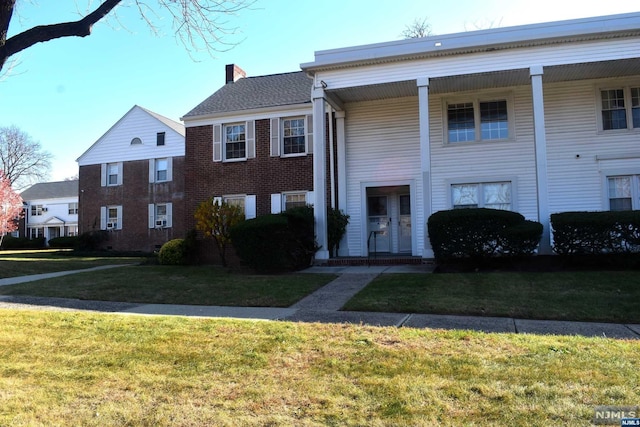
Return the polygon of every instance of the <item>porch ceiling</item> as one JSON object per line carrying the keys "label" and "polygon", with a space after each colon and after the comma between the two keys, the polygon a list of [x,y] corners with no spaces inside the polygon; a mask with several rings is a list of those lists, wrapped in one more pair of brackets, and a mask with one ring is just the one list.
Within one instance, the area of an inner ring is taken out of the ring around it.
{"label": "porch ceiling", "polygon": [[[434,94],[451,93],[526,85],[530,84],[529,68],[521,69],[440,77],[430,79],[429,93]],[[550,83],[554,82],[640,75],[640,57],[631,59],[564,65],[544,67],[543,83]],[[366,85],[333,90],[328,89],[329,93],[344,103],[417,96],[419,91],[415,80],[407,80],[382,84]]]}

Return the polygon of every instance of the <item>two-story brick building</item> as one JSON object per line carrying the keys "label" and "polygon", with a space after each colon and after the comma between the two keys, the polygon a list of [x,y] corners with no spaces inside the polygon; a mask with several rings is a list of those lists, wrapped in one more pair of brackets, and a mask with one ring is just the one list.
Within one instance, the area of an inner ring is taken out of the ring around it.
{"label": "two-story brick building", "polygon": [[163,243],[174,238],[183,238],[186,234],[184,224],[184,167],[185,159],[184,128],[181,124],[138,106],[134,106],[81,156],[77,160],[79,164],[79,233],[97,230],[108,231],[108,240],[103,244],[107,248],[118,250],[153,251],[159,249]]}

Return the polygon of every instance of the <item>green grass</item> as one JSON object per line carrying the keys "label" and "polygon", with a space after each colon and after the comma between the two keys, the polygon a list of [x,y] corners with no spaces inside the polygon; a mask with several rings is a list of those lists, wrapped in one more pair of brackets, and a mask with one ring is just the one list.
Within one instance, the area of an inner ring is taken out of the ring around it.
{"label": "green grass", "polygon": [[98,257],[76,256],[70,255],[68,250],[4,250],[0,252],[0,278],[4,278],[54,272],[89,268],[102,265],[123,264],[130,264],[140,262],[141,258],[121,257]]}
{"label": "green grass", "polygon": [[0,310],[0,322],[3,326],[0,360],[0,425],[170,426],[319,426],[471,425],[484,426],[524,425],[529,426],[591,425],[595,405],[636,405],[640,400],[640,342],[615,339],[478,333],[466,331],[439,331],[342,325],[246,321]]}
{"label": "green grass", "polygon": [[640,323],[640,271],[599,271],[595,272],[526,273],[477,273],[455,274],[386,274],[379,277],[346,304],[343,310],[472,315],[516,317],[521,318]]}
{"label": "green grass", "polygon": [[0,295],[24,295],[110,301],[177,304],[272,307],[287,307],[334,279],[335,275],[323,274],[299,274],[265,275],[232,274],[219,267],[213,266],[197,266],[193,267],[148,265],[150,266],[131,266],[91,272],[79,273],[62,277],[0,287]]}

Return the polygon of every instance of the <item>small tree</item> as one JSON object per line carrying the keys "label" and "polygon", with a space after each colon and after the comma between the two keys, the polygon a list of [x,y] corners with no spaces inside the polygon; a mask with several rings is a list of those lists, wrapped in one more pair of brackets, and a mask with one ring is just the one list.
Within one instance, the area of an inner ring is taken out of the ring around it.
{"label": "small tree", "polygon": [[431,26],[428,22],[427,18],[422,19],[416,18],[411,25],[406,25],[401,35],[403,37],[406,39],[419,38],[427,37],[432,35]]}
{"label": "small tree", "polygon": [[231,228],[244,220],[244,213],[241,207],[216,200],[211,198],[199,204],[195,212],[196,226],[197,230],[203,232],[205,237],[213,237],[216,243],[223,266],[227,267],[226,256],[226,248],[231,241]]}
{"label": "small tree", "polygon": [[5,235],[14,231],[18,228],[19,219],[23,209],[23,203],[22,199],[12,188],[9,180],[1,170],[0,172],[0,246]]}

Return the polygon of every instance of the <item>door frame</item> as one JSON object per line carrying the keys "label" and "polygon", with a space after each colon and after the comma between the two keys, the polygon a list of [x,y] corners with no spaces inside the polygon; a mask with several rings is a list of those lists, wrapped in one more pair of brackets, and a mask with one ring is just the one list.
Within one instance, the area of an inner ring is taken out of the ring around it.
{"label": "door frame", "polygon": [[[371,188],[386,187],[394,187],[409,186],[409,195],[411,199],[411,219],[412,223],[411,240],[411,256],[418,256],[417,251],[417,236],[416,231],[418,227],[414,225],[417,220],[417,208],[418,202],[417,198],[416,183],[415,179],[399,179],[401,180],[377,181],[368,181],[360,183],[360,203],[361,207],[360,214],[361,228],[360,232],[361,238],[361,252],[362,256],[366,256],[368,250],[367,246],[368,232],[368,208],[367,189]],[[407,194],[405,191],[403,194]]]}

